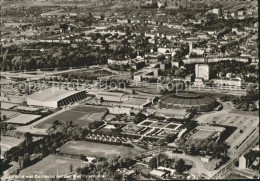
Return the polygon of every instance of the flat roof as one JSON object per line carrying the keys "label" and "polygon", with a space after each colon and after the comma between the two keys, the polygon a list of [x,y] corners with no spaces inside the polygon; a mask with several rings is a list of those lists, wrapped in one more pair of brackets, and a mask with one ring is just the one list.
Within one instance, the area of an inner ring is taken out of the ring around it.
{"label": "flat roof", "polygon": [[1,102],[1,108],[4,109],[9,109],[18,105],[15,104],[3,102]]}
{"label": "flat roof", "polygon": [[10,123],[22,124],[26,124],[40,117],[41,117],[41,115],[37,115],[25,114],[19,114],[19,115],[15,117],[10,119],[10,120],[5,121],[5,122]]}
{"label": "flat roof", "polygon": [[41,108],[31,107],[23,106],[19,106],[13,109],[16,110],[21,110],[32,111],[36,111],[40,109]]}
{"label": "flat roof", "polygon": [[149,172],[151,173],[149,174],[155,175],[159,177],[162,177],[165,173],[165,171],[157,170],[153,170]]}
{"label": "flat roof", "polygon": [[28,96],[27,98],[38,101],[47,102],[54,101],[58,101],[65,98],[73,95],[77,93],[81,92],[83,91],[76,91],[61,89],[57,87],[52,87],[47,89],[41,90]]}
{"label": "flat roof", "polygon": [[125,93],[115,92],[98,92],[98,94],[96,95],[103,96],[116,96],[123,97],[121,96],[125,95]]}

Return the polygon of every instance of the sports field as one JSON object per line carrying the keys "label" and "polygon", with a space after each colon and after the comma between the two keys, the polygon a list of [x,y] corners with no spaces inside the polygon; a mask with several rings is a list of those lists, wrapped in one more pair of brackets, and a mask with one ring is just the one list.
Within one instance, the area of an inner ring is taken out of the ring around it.
{"label": "sports field", "polygon": [[90,142],[82,141],[69,141],[61,147],[60,148],[60,152],[62,153],[69,154],[73,154],[78,155],[82,154],[86,156],[108,157],[113,156],[122,156],[130,154],[134,154],[139,153],[139,150],[135,149],[137,148],[132,148],[119,145],[114,145],[99,143]]}
{"label": "sports field", "polygon": [[72,163],[73,167],[73,171],[77,170],[75,169],[77,168],[85,165],[83,161],[82,163],[79,159],[70,158],[56,155],[49,155],[42,160],[33,165],[30,166],[20,171],[19,175],[35,176],[33,175],[44,175],[53,176],[58,174],[59,175],[67,175],[69,172],[70,174],[70,166]]}
{"label": "sports field", "polygon": [[79,106],[61,113],[50,118],[40,123],[35,126],[37,128],[46,128],[44,129],[51,127],[54,121],[57,120],[62,123],[65,123],[69,121],[72,121],[73,125],[79,126],[82,127],[87,127],[90,122],[99,121],[101,121],[103,116],[107,113],[107,109],[106,108],[91,106]]}

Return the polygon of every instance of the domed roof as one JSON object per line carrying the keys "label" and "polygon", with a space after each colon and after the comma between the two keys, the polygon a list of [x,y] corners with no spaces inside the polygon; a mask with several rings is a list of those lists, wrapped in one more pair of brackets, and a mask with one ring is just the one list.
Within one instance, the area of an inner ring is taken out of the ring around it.
{"label": "domed roof", "polygon": [[214,103],[216,100],[215,98],[207,95],[205,95],[194,93],[177,93],[175,94],[168,94],[160,97],[159,100],[160,101],[164,103],[176,104],[187,105],[207,105]]}

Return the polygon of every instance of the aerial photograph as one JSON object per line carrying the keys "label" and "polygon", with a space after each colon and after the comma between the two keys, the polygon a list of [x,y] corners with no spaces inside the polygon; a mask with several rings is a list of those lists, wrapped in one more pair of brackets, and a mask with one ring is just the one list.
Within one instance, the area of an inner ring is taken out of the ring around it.
{"label": "aerial photograph", "polygon": [[259,85],[258,0],[0,0],[1,47],[0,66],[0,123],[1,131],[0,148],[1,152],[0,177],[2,181],[75,180],[119,181],[161,180],[260,180],[259,119]]}

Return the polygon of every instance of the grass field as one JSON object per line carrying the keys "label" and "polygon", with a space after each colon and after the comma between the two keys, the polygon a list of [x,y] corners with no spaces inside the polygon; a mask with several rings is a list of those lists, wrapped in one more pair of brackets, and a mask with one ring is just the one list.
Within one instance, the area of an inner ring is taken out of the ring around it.
{"label": "grass field", "polygon": [[114,145],[98,143],[81,141],[72,141],[68,142],[61,147],[60,148],[60,152],[63,153],[70,154],[74,154],[78,155],[82,154],[86,156],[108,157],[113,156],[123,156],[125,155],[139,153],[139,150],[135,149],[137,148],[132,148],[118,145]]}
{"label": "grass field", "polygon": [[53,176],[58,174],[61,175],[65,175],[69,173],[70,173],[70,164],[74,165],[73,166],[73,171],[75,171],[78,167],[84,166],[84,163],[81,163],[81,161],[79,159],[69,158],[61,156],[55,155],[49,155],[42,160],[33,165],[26,168],[20,171],[19,175],[26,175],[30,176],[35,175],[44,175]]}
{"label": "grass field", "polygon": [[52,125],[55,120],[57,120],[62,123],[66,123],[68,121],[72,121],[74,126],[75,125],[82,127],[87,127],[90,122],[99,121],[101,121],[102,117],[106,114],[107,110],[106,108],[95,107],[93,106],[79,106],[67,111],[63,112],[48,119],[47,120],[40,123],[35,126],[37,128],[48,128]]}

